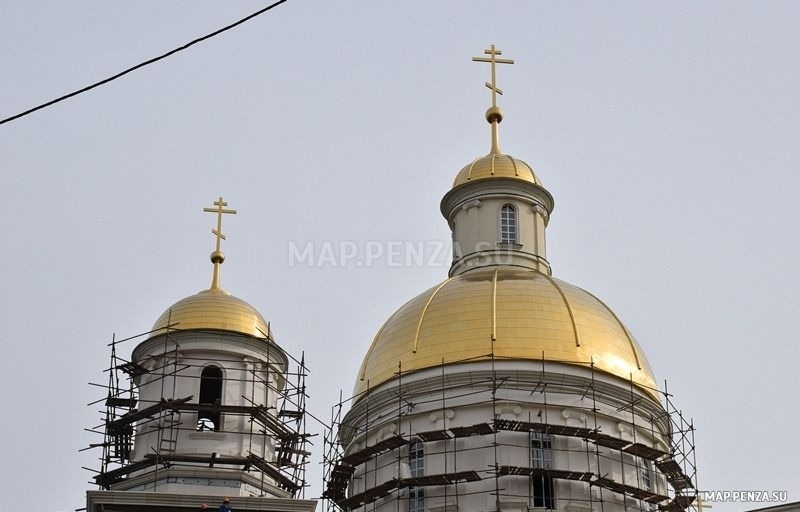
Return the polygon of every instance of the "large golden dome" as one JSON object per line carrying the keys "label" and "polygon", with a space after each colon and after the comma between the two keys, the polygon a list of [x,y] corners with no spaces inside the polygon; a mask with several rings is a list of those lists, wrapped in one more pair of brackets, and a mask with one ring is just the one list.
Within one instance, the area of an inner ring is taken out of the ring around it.
{"label": "large golden dome", "polygon": [[483,157],[478,158],[463,168],[457,175],[453,183],[453,188],[463,184],[484,179],[497,178],[507,178],[516,179],[542,186],[541,181],[531,166],[525,162],[509,155],[501,154],[491,153]]}
{"label": "large golden dome", "polygon": [[166,310],[157,320],[154,325],[151,337],[163,333],[168,326],[175,330],[203,329],[220,330],[240,333],[260,338],[266,338],[268,331],[267,323],[259,312],[245,301],[238,298],[219,288],[211,288],[180,300]]}
{"label": "large golden dome", "polygon": [[399,362],[404,373],[467,360],[489,360],[493,349],[495,359],[540,360],[586,365],[593,361],[595,369],[632,381],[652,396],[657,397],[655,377],[638,343],[609,307],[589,292],[536,271],[522,268],[497,266],[478,269],[454,276],[409,301],[388,319],[376,336],[361,366],[354,393],[359,394],[393,378],[397,374]]}

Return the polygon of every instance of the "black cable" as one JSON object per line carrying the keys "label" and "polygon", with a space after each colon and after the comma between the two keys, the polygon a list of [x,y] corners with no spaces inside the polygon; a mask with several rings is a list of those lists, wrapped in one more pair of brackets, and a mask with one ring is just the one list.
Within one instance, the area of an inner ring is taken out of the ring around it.
{"label": "black cable", "polygon": [[42,109],[110,82],[140,68],[156,62],[188,48],[194,45],[235,27],[278,6],[288,0],[278,0],[272,4],[249,15],[233,23],[208,34],[195,39],[181,46],[159,56],[152,58],[105,79],[70,93],[37,106],[25,111],[2,120],[0,120],[0,125],[17,119]]}

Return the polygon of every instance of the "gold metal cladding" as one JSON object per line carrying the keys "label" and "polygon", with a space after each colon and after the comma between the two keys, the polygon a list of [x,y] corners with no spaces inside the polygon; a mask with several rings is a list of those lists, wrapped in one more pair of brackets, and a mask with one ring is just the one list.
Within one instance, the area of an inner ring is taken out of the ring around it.
{"label": "gold metal cladding", "polygon": [[490,153],[492,155],[501,155],[502,153],[499,140],[499,123],[502,119],[501,113],[494,117],[490,117],[487,111],[487,119],[491,119],[492,137]]}
{"label": "gold metal cladding", "polygon": [[205,329],[237,332],[259,338],[270,338],[270,327],[258,311],[246,302],[229,294],[220,288],[220,267],[225,258],[221,250],[221,240],[227,239],[222,230],[222,215],[227,214],[237,214],[236,210],[226,209],[227,203],[220,197],[212,203],[216,208],[204,208],[203,212],[217,213],[216,229],[211,229],[216,238],[215,250],[211,255],[211,260],[214,264],[214,273],[211,288],[181,300],[170,307],[157,319],[153,327],[151,337],[162,334],[168,328],[178,330],[194,330]]}
{"label": "gold metal cladding", "polygon": [[213,204],[217,208],[204,208],[203,211],[217,214],[217,225],[216,229],[211,229],[216,238],[216,243],[215,250],[211,255],[211,260],[214,266],[211,289],[220,289],[220,277],[221,265],[224,261],[224,255],[221,251],[221,240],[227,239],[222,231],[222,218],[223,214],[236,214],[237,210],[227,209],[223,208],[229,204],[220,196]]}
{"label": "gold metal cladding", "polygon": [[501,266],[473,270],[450,278],[409,301],[387,320],[376,336],[362,364],[354,395],[366,391],[367,381],[371,389],[395,377],[400,362],[404,373],[469,360],[487,360],[491,358],[541,361],[543,352],[545,360],[587,366],[593,361],[596,369],[634,383],[655,398],[656,380],[639,345],[613,312],[603,303],[585,290],[533,270]]}
{"label": "gold metal cladding", "polygon": [[179,301],[166,310],[155,322],[152,337],[163,333],[168,326],[175,330],[208,329],[229,331],[236,332],[260,338],[266,338],[270,330],[269,326],[260,313],[246,302],[220,289],[209,289],[183,299]]}
{"label": "gold metal cladding", "polygon": [[542,182],[531,166],[525,162],[508,155],[500,155],[490,154],[474,160],[460,171],[455,178],[453,183],[453,187],[469,182],[496,177],[511,178],[517,179],[538,185],[543,186]]}
{"label": "gold metal cladding", "polygon": [[[549,280],[558,291],[563,300],[569,314],[570,320],[572,324],[573,330],[575,334],[575,341],[576,347],[580,347],[580,340],[577,333],[577,327],[575,323],[575,318],[569,303],[565,294],[563,290],[554,279],[544,273],[543,276]],[[638,364],[638,356],[637,358],[637,366]]]}
{"label": "gold metal cladding", "polygon": [[420,330],[428,308],[439,290],[453,278],[449,278],[438,286],[430,296],[427,301],[420,316],[414,340],[413,348],[412,351],[416,353]]}
{"label": "gold metal cladding", "polygon": [[585,292],[593,296],[592,297],[596,300],[606,308],[606,309],[617,321],[622,326],[631,348],[635,358],[638,370],[642,368],[639,359],[638,353],[640,349],[637,343],[635,343],[630,333],[626,327],[622,323],[617,316],[610,307],[609,307],[601,300],[594,295],[589,292]]}
{"label": "gold metal cladding", "polygon": [[454,180],[453,187],[474,180],[496,177],[511,177],[533,183],[541,186],[541,183],[531,166],[522,161],[502,153],[499,140],[499,124],[503,118],[503,111],[497,105],[497,94],[503,94],[502,90],[497,86],[496,71],[496,64],[514,64],[513,59],[500,59],[496,57],[503,54],[493,45],[483,52],[490,57],[473,57],[472,60],[478,62],[487,62],[491,64],[491,82],[485,82],[486,87],[490,89],[492,94],[492,104],[486,113],[486,119],[491,124],[492,132],[491,150],[488,155],[476,159],[460,171]]}

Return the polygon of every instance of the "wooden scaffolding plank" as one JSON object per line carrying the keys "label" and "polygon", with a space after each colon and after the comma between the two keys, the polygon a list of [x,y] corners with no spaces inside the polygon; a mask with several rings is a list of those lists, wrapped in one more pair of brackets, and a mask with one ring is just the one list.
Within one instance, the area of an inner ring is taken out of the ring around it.
{"label": "wooden scaffolding plank", "polygon": [[672,457],[664,459],[656,460],[655,463],[656,467],[662,472],[669,483],[676,490],[683,490],[691,488],[693,489],[694,485],[690,477],[686,475],[681,467]]}
{"label": "wooden scaffolding plank", "polygon": [[530,422],[511,420],[497,419],[494,423],[498,430],[529,432],[538,432],[556,435],[561,435],[575,437],[587,438],[595,435],[595,430],[583,427],[578,427],[562,425],[558,425],[536,422]]}
{"label": "wooden scaffolding plank", "polygon": [[107,488],[114,483],[120,481],[122,477],[139,470],[155,465],[157,461],[153,458],[132,463],[122,467],[103,473],[93,476],[97,485]]}
{"label": "wooden scaffolding plank", "polygon": [[342,457],[341,462],[352,466],[356,466],[367,461],[372,457],[386,451],[400,447],[409,443],[409,441],[400,435],[394,435],[383,440],[373,445]]}
{"label": "wooden scaffolding plank", "polygon": [[598,445],[620,450],[632,444],[630,441],[625,440],[621,439],[605,434],[597,434],[588,438]]}
{"label": "wooden scaffolding plank", "polygon": [[660,458],[668,455],[666,452],[650,447],[641,443],[635,443],[626,447],[621,451],[650,460],[654,461]]}
{"label": "wooden scaffolding plank", "polygon": [[416,436],[425,441],[432,441],[452,439],[452,435],[448,431],[444,430],[434,430],[425,432],[417,433]]}
{"label": "wooden scaffolding plank", "polygon": [[475,435],[485,435],[492,434],[494,431],[492,427],[487,423],[481,423],[470,426],[462,427],[452,427],[448,430],[457,438],[467,437]]}
{"label": "wooden scaffolding plank", "polygon": [[565,470],[511,466],[501,466],[498,469],[498,476],[549,476],[560,479],[583,481],[589,482],[594,475],[592,472],[584,472]]}
{"label": "wooden scaffolding plank", "polygon": [[351,510],[360,506],[368,504],[378,499],[389,495],[392,491],[396,489],[398,484],[398,480],[391,480],[378,486],[374,487],[345,499],[337,503],[341,507],[346,510]]}
{"label": "wooden scaffolding plank", "polygon": [[180,399],[171,399],[167,400],[162,398],[160,402],[157,403],[140,410],[133,410],[119,418],[108,423],[107,425],[113,428],[131,424],[141,419],[149,418],[162,411],[171,409],[176,410],[187,402],[192,399],[192,396]]}
{"label": "wooden scaffolding plank", "polygon": [[399,488],[414,487],[422,487],[440,485],[449,485],[464,482],[472,482],[482,480],[476,471],[462,471],[460,472],[448,473],[407,478],[401,479],[399,483]]}
{"label": "wooden scaffolding plank", "polygon": [[295,481],[284,474],[276,467],[272,464],[264,459],[252,453],[251,452],[247,458],[250,464],[251,464],[275,480],[281,488],[294,492],[300,488],[300,484]]}
{"label": "wooden scaffolding plank", "polygon": [[628,495],[636,499],[647,501],[651,503],[655,503],[669,500],[668,496],[661,495],[652,492],[648,490],[625,484],[620,483],[605,477],[599,477],[591,481],[591,485],[599,486],[617,493]]}

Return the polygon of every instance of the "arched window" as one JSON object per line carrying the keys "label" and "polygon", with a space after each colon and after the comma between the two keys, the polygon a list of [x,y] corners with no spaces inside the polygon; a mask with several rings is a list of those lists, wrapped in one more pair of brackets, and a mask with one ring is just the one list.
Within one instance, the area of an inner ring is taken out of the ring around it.
{"label": "arched window", "polygon": [[[553,461],[552,440],[548,433],[537,432],[531,432],[531,464],[533,468],[547,470],[552,469]],[[544,475],[532,477],[533,506],[538,508],[555,509],[554,484],[553,477],[546,473]]]}
{"label": "arched window", "polygon": [[[646,459],[641,459],[640,473],[641,479],[641,487],[647,491],[656,492],[653,470],[653,461]],[[641,509],[645,511],[653,511],[656,507],[654,503],[641,501]]]}
{"label": "arched window", "polygon": [[646,490],[652,491],[654,488],[652,464],[652,461],[647,459],[642,459],[642,466],[640,466],[641,472],[641,479],[642,487]]}
{"label": "arched window", "polygon": [[[424,446],[422,441],[415,439],[410,443],[408,459],[410,472],[412,478],[420,477],[424,476]],[[408,512],[424,512],[424,487],[409,487],[409,499]]]}
{"label": "arched window", "polygon": [[[222,386],[223,378],[222,371],[219,367],[213,366],[206,366],[201,373],[199,399],[198,403],[202,405],[220,405],[222,396]],[[197,431],[217,431],[221,430],[221,415],[219,411],[207,410],[202,410],[198,411]]]}
{"label": "arched window", "polygon": [[501,207],[500,216],[500,242],[502,243],[517,244],[517,211],[513,204],[505,204]]}

